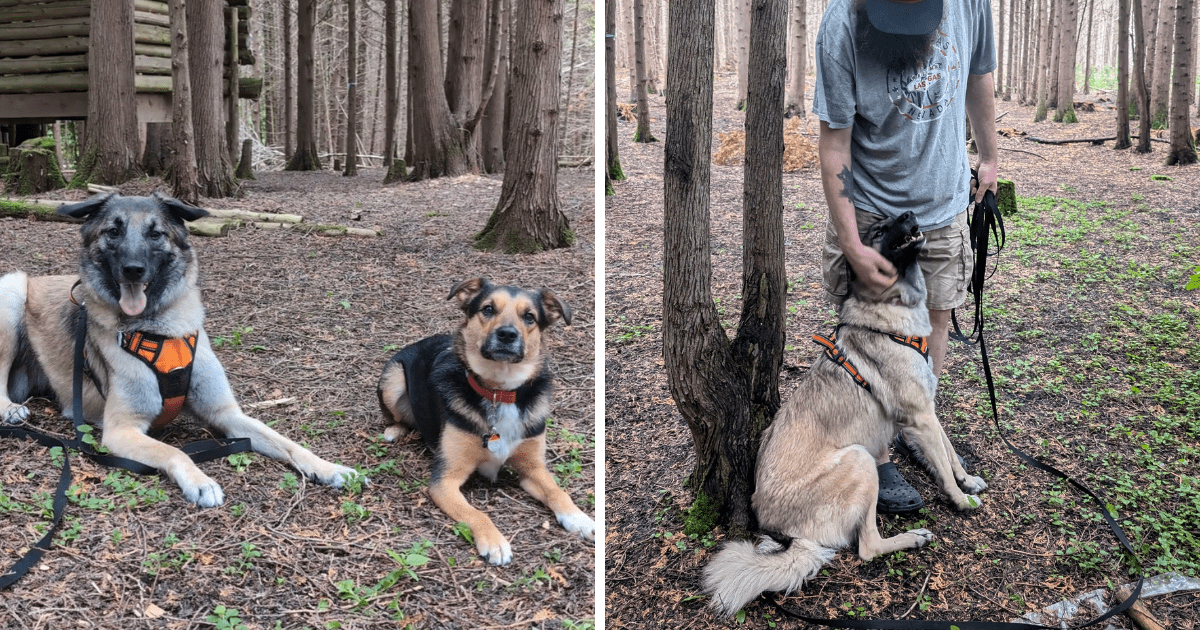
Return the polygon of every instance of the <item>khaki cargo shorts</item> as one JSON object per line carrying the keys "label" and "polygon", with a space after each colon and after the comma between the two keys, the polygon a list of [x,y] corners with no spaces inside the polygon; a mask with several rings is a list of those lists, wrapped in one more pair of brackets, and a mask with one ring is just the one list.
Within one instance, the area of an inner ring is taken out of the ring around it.
{"label": "khaki cargo shorts", "polygon": [[[949,310],[961,306],[967,297],[969,283],[973,269],[973,259],[969,236],[966,210],[956,216],[951,225],[925,232],[926,248],[918,259],[927,285],[927,307],[931,310]],[[849,294],[850,270],[848,263],[840,248],[833,223],[827,219],[826,235],[822,255],[823,281],[826,299],[836,305],[840,305]],[[860,238],[865,234],[870,226],[885,217],[860,209],[856,209],[856,219]]]}

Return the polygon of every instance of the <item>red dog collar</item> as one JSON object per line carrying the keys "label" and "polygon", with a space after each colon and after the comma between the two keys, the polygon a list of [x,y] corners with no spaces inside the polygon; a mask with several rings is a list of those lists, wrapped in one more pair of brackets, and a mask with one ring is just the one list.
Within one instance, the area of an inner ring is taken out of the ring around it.
{"label": "red dog collar", "polygon": [[469,384],[479,395],[493,403],[500,403],[515,404],[517,398],[515,390],[493,390],[485,388],[478,382],[473,374],[468,371],[467,375]]}

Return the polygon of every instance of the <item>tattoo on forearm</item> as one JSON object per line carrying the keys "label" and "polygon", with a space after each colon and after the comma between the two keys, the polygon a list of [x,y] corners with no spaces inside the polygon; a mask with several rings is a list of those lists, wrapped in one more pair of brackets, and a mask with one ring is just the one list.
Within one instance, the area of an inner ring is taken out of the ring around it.
{"label": "tattoo on forearm", "polygon": [[843,186],[839,192],[839,196],[849,199],[851,198],[853,189],[853,182],[850,170],[847,165],[843,165],[841,172],[836,175],[837,179],[842,182]]}

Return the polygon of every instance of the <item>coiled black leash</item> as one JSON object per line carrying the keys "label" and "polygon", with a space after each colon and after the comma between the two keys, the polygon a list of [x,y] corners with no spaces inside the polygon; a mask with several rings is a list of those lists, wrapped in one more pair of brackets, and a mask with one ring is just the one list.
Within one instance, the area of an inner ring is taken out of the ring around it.
{"label": "coiled black leash", "polygon": [[[1093,500],[1100,508],[1101,514],[1115,537],[1132,559],[1137,557],[1127,537],[1108,510],[1108,503],[1082,482],[1018,449],[1005,438],[999,422],[996,394],[984,337],[984,327],[982,306],[984,281],[992,275],[986,272],[990,235],[996,238],[996,255],[1003,248],[1005,240],[1003,223],[994,192],[987,190],[981,203],[976,203],[969,223],[971,244],[976,256],[970,289],[975,301],[975,317],[971,335],[962,335],[955,319],[953,337],[966,343],[979,345],[995,428],[1005,446],[1027,464],[1069,482]],[[1060,626],[1023,623],[930,620],[828,619],[808,617],[798,610],[779,601],[776,593],[763,595],[779,612],[811,624],[837,628],[872,630],[1060,630]],[[1087,623],[1069,628],[1077,630],[1098,624],[1130,608],[1138,600],[1145,578],[1140,574],[1130,596],[1117,605]]]}
{"label": "coiled black leash", "polygon": [[[73,480],[69,462],[69,449],[74,449],[100,464],[123,469],[139,475],[158,474],[157,469],[133,460],[99,452],[84,441],[83,396],[83,384],[87,330],[87,317],[86,306],[80,302],[76,313],[71,413],[75,432],[75,439],[65,439],[28,429],[0,426],[0,437],[29,438],[48,448],[61,448],[63,460],[61,472],[52,505],[52,519],[46,534],[29,549],[25,555],[0,576],[0,590],[7,588],[26,574],[42,557],[49,548],[53,537],[61,523],[67,503],[66,492]],[[197,464],[237,453],[251,451],[250,438],[222,438],[195,441],[180,448]]]}

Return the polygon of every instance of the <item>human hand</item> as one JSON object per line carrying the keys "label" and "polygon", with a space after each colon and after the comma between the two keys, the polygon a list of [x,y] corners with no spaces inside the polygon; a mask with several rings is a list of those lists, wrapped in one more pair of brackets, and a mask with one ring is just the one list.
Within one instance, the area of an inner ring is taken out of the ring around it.
{"label": "human hand", "polygon": [[875,293],[881,293],[893,284],[897,279],[897,274],[894,266],[875,249],[861,244],[843,249],[848,262],[855,272],[857,279],[869,291]]}
{"label": "human hand", "polygon": [[996,194],[998,189],[997,176],[998,167],[997,163],[981,161],[976,170],[978,179],[972,178],[971,183],[971,195],[975,203],[982,202],[985,192],[989,190]]}

